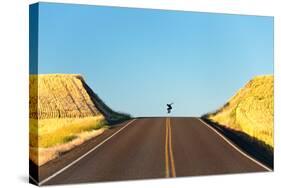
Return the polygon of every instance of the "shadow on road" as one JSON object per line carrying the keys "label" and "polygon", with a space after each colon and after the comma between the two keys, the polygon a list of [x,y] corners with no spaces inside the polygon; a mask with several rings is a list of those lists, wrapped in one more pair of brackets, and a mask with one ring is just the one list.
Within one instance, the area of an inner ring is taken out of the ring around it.
{"label": "shadow on road", "polygon": [[265,164],[273,170],[274,164],[274,149],[270,146],[261,141],[254,138],[240,131],[236,131],[225,127],[225,126],[221,125],[210,120],[205,117],[201,117],[201,119],[231,140],[232,141],[243,150],[261,162]]}

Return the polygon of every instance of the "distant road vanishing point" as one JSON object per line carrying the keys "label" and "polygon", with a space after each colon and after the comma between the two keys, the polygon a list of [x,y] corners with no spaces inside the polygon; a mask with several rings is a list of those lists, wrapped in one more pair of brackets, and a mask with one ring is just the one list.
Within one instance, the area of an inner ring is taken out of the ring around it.
{"label": "distant road vanishing point", "polygon": [[86,142],[80,146],[39,168],[40,179],[36,182],[41,185],[66,184],[109,181],[177,177],[219,174],[272,171],[268,168],[242,151],[210,126],[198,118],[192,117],[156,117],[154,118],[139,118],[130,120],[120,124],[109,130],[100,136]]}

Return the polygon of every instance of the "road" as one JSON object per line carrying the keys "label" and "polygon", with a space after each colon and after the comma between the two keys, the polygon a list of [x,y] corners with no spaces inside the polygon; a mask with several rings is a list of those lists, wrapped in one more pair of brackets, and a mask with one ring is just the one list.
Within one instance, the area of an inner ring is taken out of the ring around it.
{"label": "road", "polygon": [[39,183],[41,185],[66,184],[109,181],[141,179],[163,178],[189,176],[208,175],[234,173],[257,172],[262,172],[270,170],[254,159],[250,157],[199,119],[191,117],[160,117],[156,118],[141,118],[132,120],[124,123],[106,132],[101,136],[88,142],[48,164],[39,168]]}

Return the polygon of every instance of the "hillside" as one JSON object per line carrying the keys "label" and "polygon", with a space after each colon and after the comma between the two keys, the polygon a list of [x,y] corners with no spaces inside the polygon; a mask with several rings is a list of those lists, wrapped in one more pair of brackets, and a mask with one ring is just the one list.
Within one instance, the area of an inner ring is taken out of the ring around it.
{"label": "hillside", "polygon": [[231,98],[225,105],[215,112],[210,114],[206,115],[208,119],[232,129],[243,132],[254,138],[261,141],[270,146],[273,147],[273,133],[274,99],[274,95],[273,91],[274,87],[274,78],[271,74],[266,76],[259,76],[255,77],[250,81]]}
{"label": "hillside", "polygon": [[58,157],[63,153],[76,147],[88,140],[103,133],[107,129],[110,124],[128,119],[130,116],[126,114],[116,112],[110,109],[89,87],[80,75],[62,74],[50,74],[48,75],[30,75],[29,124],[29,147],[31,161],[40,166]]}
{"label": "hillside", "polygon": [[101,115],[105,117],[106,120],[111,121],[115,121],[121,118],[127,118],[127,115],[115,112],[106,105],[103,102],[89,87],[84,80],[81,75],[67,74],[48,74],[44,75],[31,75],[30,78],[30,118],[35,119],[63,118],[78,118]]}

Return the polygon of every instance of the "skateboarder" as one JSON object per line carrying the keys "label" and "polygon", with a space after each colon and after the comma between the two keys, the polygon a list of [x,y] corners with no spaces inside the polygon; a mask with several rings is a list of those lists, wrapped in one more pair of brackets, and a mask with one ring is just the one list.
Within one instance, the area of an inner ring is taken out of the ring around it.
{"label": "skateboarder", "polygon": [[171,104],[167,104],[167,113],[170,113],[171,112],[173,103],[169,103]]}

